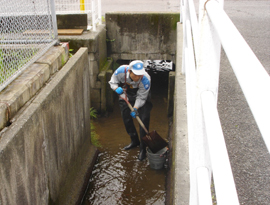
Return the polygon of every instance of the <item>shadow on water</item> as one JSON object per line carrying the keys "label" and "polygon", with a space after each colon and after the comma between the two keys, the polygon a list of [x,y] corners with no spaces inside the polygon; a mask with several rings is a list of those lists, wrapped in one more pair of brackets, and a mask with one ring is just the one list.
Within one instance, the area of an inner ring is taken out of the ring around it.
{"label": "shadow on water", "polygon": [[[84,201],[82,205],[96,204],[103,205],[108,204],[112,205],[131,204],[153,204],[157,205],[161,204],[165,204],[166,191],[165,191],[166,167],[159,170],[150,169],[148,159],[141,162],[137,159],[139,152],[139,147],[127,151],[123,150],[124,146],[130,143],[130,139],[125,130],[117,100],[115,102],[114,111],[107,117],[102,117],[94,120],[96,131],[99,136],[99,140],[102,145],[98,159],[95,165],[90,179],[89,188]],[[152,89],[151,87],[153,108],[151,114],[150,126],[149,131],[156,130],[160,136],[167,139],[168,133],[167,100],[168,84],[167,86],[168,73],[159,73],[157,74],[150,74],[152,79]],[[137,129],[139,125],[136,120]]]}

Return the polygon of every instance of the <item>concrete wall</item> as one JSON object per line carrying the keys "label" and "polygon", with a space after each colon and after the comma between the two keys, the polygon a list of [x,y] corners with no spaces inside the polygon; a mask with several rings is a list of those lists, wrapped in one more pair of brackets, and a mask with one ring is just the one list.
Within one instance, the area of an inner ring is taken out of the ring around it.
{"label": "concrete wall", "polygon": [[174,106],[173,125],[172,148],[172,174],[171,174],[173,185],[171,186],[172,190],[172,196],[170,204],[179,205],[185,205],[189,204],[189,198],[190,184],[189,167],[189,155],[187,121],[187,110],[186,93],[185,76],[182,72],[182,41],[183,37],[182,24],[177,22],[177,56],[175,78]]}
{"label": "concrete wall", "polygon": [[116,12],[118,13],[106,13],[106,25],[99,25],[96,32],[84,31],[82,35],[59,36],[60,41],[65,42],[69,42],[70,47],[75,52],[81,47],[87,47],[90,64],[90,68],[91,106],[101,113],[112,110],[113,104],[113,92],[108,86],[108,82],[113,72],[112,66],[115,61],[120,59],[124,60],[139,59],[158,59],[173,60],[175,63],[176,47],[176,24],[180,18],[180,13],[138,13],[134,12],[130,13]]}
{"label": "concrete wall", "polygon": [[[87,48],[81,48],[65,65],[60,71],[56,72],[52,78],[48,80],[46,86],[40,89],[38,93],[15,114],[11,125],[2,130],[0,141],[0,204],[75,204],[81,196],[81,191],[84,190],[85,182],[89,175],[89,169],[93,164],[97,149],[91,145],[90,136],[90,115],[89,111],[90,107],[90,74]],[[42,68],[50,65],[39,64]],[[28,83],[23,79],[26,84]]]}
{"label": "concrete wall", "polygon": [[115,60],[121,59],[126,60],[136,59],[145,60],[149,59],[156,60],[162,59],[165,60],[173,60],[175,63],[176,45],[176,25],[180,18],[180,13],[171,13],[143,12],[139,13],[135,12],[110,12],[106,14],[107,42],[108,56],[112,57]]}
{"label": "concrete wall", "polygon": [[33,64],[23,71],[21,75],[17,78],[8,86],[0,92],[0,131],[12,122],[12,120],[17,113],[31,98],[35,96],[37,92],[41,89],[50,78],[53,75],[59,70],[61,69],[68,59],[68,44],[64,43],[60,46],[54,46],[49,49],[46,53]]}
{"label": "concrete wall", "polygon": [[84,31],[82,35],[73,36],[71,35],[59,36],[60,41],[65,42],[69,42],[70,48],[76,52],[79,48],[84,47],[88,48],[88,52],[90,69],[90,76],[91,98],[91,106],[95,108],[98,111],[103,113],[107,111],[106,103],[110,105],[112,102],[108,102],[108,99],[104,97],[105,92],[107,94],[111,92],[110,90],[106,89],[106,84],[103,83],[107,82],[110,77],[109,75],[103,75],[99,76],[101,72],[105,72],[111,73],[112,60],[107,58],[106,32],[105,25],[103,24],[97,26],[97,32],[89,31]]}

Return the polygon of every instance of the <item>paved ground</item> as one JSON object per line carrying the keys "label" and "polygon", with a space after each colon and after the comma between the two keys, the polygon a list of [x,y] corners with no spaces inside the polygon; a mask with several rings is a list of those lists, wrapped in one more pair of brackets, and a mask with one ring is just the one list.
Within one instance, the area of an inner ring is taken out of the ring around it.
{"label": "paved ground", "polygon": [[[221,64],[220,85],[218,107],[221,121],[226,142],[230,158],[239,198],[241,204],[266,204],[270,204],[270,156],[261,137],[260,133],[255,122],[239,86],[224,52],[222,52]],[[228,15],[236,26],[267,71],[270,75],[270,39],[269,35],[270,29],[270,1],[229,1],[224,3],[224,8]],[[269,115],[270,113],[265,113]]]}
{"label": "paved ground", "polygon": [[[261,137],[260,133],[250,111],[228,61],[222,50],[220,82],[218,108],[228,151],[230,158],[239,198],[240,204],[261,205],[265,205],[270,204],[270,156]],[[225,0],[224,9],[245,39],[268,73],[270,75],[270,56],[270,1],[259,1],[251,0],[247,1]],[[128,0],[102,0],[102,13],[110,11],[173,11],[178,12],[180,0],[138,0],[134,1]],[[198,0],[195,0],[195,7],[198,8]]]}

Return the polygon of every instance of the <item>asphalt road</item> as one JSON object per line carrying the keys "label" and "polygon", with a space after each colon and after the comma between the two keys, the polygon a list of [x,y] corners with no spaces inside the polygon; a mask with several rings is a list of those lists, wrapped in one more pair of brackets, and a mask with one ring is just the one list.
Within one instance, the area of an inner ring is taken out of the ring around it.
{"label": "asphalt road", "polygon": [[[241,204],[258,205],[266,205],[270,204],[270,156],[259,131],[238,83],[224,52],[222,50],[218,108],[224,135],[230,159],[239,199]],[[270,11],[270,1],[225,1],[224,5],[224,9],[251,48],[266,70],[270,74]],[[270,115],[270,113],[265,113],[266,115]],[[270,92],[265,94],[270,95]]]}
{"label": "asphalt road", "polygon": [[[259,131],[234,74],[224,52],[222,50],[221,57],[220,83],[219,92],[218,108],[223,131],[230,159],[239,199],[240,204],[251,205],[266,205],[270,204],[270,156]],[[251,0],[247,1],[237,0],[225,0],[224,5],[224,9],[249,45],[268,73],[270,75],[270,1],[259,1]],[[110,11],[168,11],[179,12],[179,8],[180,0],[102,0],[102,13]],[[195,7],[198,8],[198,0],[195,0]]]}

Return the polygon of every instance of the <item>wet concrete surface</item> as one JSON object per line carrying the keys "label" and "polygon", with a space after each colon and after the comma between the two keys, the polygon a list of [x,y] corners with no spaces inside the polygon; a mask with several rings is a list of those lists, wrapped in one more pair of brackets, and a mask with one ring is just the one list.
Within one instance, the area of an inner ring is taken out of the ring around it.
{"label": "wet concrete surface", "polygon": [[[127,151],[123,150],[123,147],[130,143],[130,139],[126,132],[121,116],[117,98],[116,98],[114,109],[115,110],[106,117],[101,117],[95,120],[94,123],[96,131],[99,136],[99,140],[102,145],[98,159],[91,176],[89,185],[89,189],[82,205],[95,204],[103,205],[112,204],[153,204],[157,205],[161,204],[165,204],[166,194],[166,165],[161,170],[155,170],[150,168],[148,159],[141,161],[138,160],[139,151],[139,147]],[[152,88],[151,86],[153,108],[151,112],[150,125],[149,131],[156,130],[160,136],[161,136],[167,140],[168,134],[169,121],[167,115],[167,94],[168,90],[167,81],[168,74],[152,74]],[[134,121],[139,129],[139,124],[135,119]]]}

